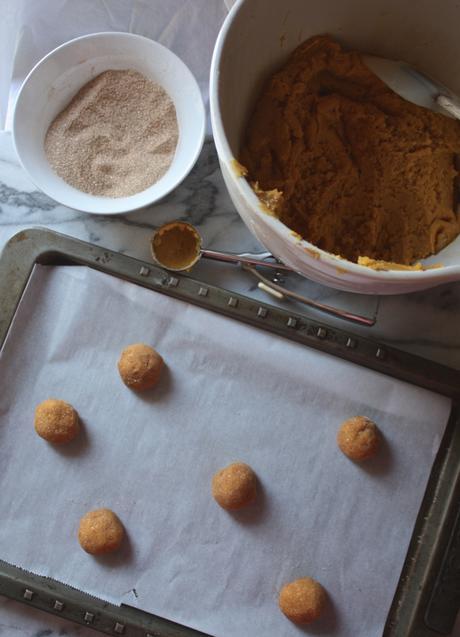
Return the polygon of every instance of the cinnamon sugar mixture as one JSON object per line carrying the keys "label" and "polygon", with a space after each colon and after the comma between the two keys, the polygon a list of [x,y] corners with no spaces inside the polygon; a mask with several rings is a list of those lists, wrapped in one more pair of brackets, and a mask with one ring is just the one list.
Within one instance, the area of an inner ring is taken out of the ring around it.
{"label": "cinnamon sugar mixture", "polygon": [[45,151],[49,162],[57,174],[68,183],[81,191],[100,196],[119,197],[129,196],[148,188],[162,177],[172,163],[178,139],[178,126],[174,104],[163,88],[134,70],[109,70],[102,73],[81,88],[68,105],[52,122],[45,137]]}

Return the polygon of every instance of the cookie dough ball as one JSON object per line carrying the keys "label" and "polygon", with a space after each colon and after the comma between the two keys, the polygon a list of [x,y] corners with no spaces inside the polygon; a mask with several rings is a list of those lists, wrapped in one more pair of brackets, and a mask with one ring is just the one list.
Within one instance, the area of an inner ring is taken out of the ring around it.
{"label": "cookie dough ball", "polygon": [[78,413],[70,404],[62,400],[54,399],[48,399],[39,404],[35,410],[35,415],[34,424],[37,434],[49,442],[60,444],[68,442],[75,438],[79,432],[80,428]]}
{"label": "cookie dough ball", "polygon": [[95,555],[109,553],[117,550],[121,545],[124,535],[124,529],[121,522],[114,512],[106,508],[102,508],[89,512],[81,518],[79,527],[78,536],[79,542],[82,548],[88,553]]}
{"label": "cookie dough ball", "polygon": [[283,586],[279,595],[279,607],[288,619],[297,624],[307,624],[312,622],[319,618],[324,609],[326,601],[326,593],[323,587],[315,580],[307,577],[296,580]]}
{"label": "cookie dough ball", "polygon": [[253,470],[245,463],[238,462],[229,465],[216,473],[213,478],[212,483],[212,494],[214,498],[221,507],[228,510],[234,510],[239,509],[251,503],[255,500],[257,493],[257,479]]}
{"label": "cookie dough ball", "polygon": [[380,445],[381,437],[378,429],[375,423],[366,417],[362,416],[357,416],[349,419],[342,423],[337,435],[337,443],[342,452],[352,460],[359,461],[367,459],[375,455]]}
{"label": "cookie dough ball", "polygon": [[159,380],[164,363],[162,357],[150,346],[143,344],[132,344],[124,349],[118,362],[118,369],[123,382],[129,387],[136,390],[145,390],[154,386]]}

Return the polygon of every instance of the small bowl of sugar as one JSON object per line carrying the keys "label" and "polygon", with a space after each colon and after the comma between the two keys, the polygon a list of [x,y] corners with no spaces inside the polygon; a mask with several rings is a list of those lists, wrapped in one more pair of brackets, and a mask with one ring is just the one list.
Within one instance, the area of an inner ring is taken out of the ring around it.
{"label": "small bowl of sugar", "polygon": [[105,215],[122,214],[157,202],[179,185],[195,164],[203,145],[206,121],[204,105],[198,84],[187,66],[167,48],[145,37],[127,33],[109,32],[88,35],[69,41],[49,53],[34,67],[25,80],[17,97],[13,117],[13,139],[18,156],[24,168],[37,187],[59,203],[85,212]]}

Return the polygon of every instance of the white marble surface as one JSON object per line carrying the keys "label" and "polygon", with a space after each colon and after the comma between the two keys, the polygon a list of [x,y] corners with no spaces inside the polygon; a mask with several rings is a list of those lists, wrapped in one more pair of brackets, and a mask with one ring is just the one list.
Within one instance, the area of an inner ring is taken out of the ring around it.
{"label": "white marble surface", "polygon": [[[36,190],[21,168],[15,155],[10,134],[0,132],[0,249],[17,231],[34,226],[42,226],[149,261],[149,238],[154,228],[167,221],[180,218],[194,223],[201,231],[206,247],[231,251],[256,251],[261,249],[242,223],[227,194],[220,174],[212,140],[207,142],[196,168],[180,187],[160,204],[126,216],[102,217],[87,215],[58,205]],[[377,298],[340,293],[291,275],[288,279],[288,283],[314,298],[371,315],[378,308],[377,326],[358,329],[385,342],[460,369],[460,338],[458,330],[460,315],[460,285],[452,284],[428,291],[405,296]],[[43,614],[0,597],[0,637],[56,637],[60,635],[90,637],[94,631],[69,624],[51,616]],[[259,291],[252,276],[234,267],[202,262],[194,269],[194,276],[236,291],[256,296],[271,303],[264,293]],[[314,314],[304,306],[296,305],[295,310],[310,315]],[[316,314],[323,321],[333,323],[332,318]],[[338,320],[337,324],[346,329],[347,323]],[[355,327],[348,325],[348,329],[358,331]]]}

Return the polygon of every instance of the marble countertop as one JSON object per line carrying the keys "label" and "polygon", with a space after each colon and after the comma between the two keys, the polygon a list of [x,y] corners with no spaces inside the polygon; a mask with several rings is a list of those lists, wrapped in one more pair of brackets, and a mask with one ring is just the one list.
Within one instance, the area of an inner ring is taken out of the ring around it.
{"label": "marble countertop", "polygon": [[[159,204],[125,216],[105,217],[88,215],[58,205],[37,190],[25,174],[16,157],[10,133],[0,133],[0,249],[17,231],[35,226],[43,226],[150,262],[149,239],[155,227],[174,219],[188,220],[199,228],[207,248],[237,252],[263,250],[244,225],[228,197],[220,172],[213,142],[208,139],[196,167],[180,187]],[[451,284],[415,294],[379,298],[338,292],[294,275],[288,275],[286,284],[315,299],[368,315],[377,314],[377,324],[372,328],[359,328],[316,312],[296,303],[295,311],[347,329],[374,337],[384,342],[456,368],[460,368],[460,338],[458,328],[460,316],[460,284]],[[90,637],[95,631],[73,625],[0,597],[0,637],[56,637],[60,635]],[[254,278],[237,267],[201,261],[194,270],[193,276],[238,292],[254,296],[269,303],[274,300],[258,289]]]}

